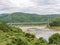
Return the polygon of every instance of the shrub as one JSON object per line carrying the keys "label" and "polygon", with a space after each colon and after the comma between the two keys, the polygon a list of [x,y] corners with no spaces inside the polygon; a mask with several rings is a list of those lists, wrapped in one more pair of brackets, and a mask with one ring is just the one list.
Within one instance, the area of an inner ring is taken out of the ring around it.
{"label": "shrub", "polygon": [[49,44],[59,44],[60,42],[60,34],[56,33],[57,34],[53,34],[49,39]]}
{"label": "shrub", "polygon": [[36,41],[35,45],[48,45],[47,41],[43,38],[41,36],[41,39],[40,37],[38,41],[37,39],[37,43]]}

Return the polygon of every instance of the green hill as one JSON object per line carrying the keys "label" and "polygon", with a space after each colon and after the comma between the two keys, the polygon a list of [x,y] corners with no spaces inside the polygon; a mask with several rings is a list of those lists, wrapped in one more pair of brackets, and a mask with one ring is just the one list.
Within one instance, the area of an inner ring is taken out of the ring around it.
{"label": "green hill", "polygon": [[59,18],[60,16],[60,14],[56,14],[44,15],[32,14],[25,13],[15,12],[17,13],[7,14],[1,14],[0,17],[0,22],[11,22],[15,23],[26,22],[48,22],[48,19],[52,20],[51,21],[55,19],[55,18]]}

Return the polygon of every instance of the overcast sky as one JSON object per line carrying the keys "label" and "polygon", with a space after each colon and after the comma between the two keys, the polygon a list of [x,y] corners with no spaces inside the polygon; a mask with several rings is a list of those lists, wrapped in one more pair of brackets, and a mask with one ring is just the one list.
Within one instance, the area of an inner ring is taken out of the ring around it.
{"label": "overcast sky", "polygon": [[9,12],[7,13],[16,12],[23,12],[32,13],[45,14],[53,14],[57,13],[60,14],[60,0],[0,0],[0,13],[5,13]]}

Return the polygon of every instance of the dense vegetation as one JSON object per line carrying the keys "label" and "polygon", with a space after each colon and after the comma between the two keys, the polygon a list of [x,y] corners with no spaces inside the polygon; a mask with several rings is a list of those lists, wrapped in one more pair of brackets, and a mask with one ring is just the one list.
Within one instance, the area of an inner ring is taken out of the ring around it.
{"label": "dense vegetation", "polygon": [[48,20],[51,21],[53,21],[55,18],[60,17],[60,14],[55,14],[45,15],[33,14],[24,13],[16,12],[18,13],[6,14],[0,14],[0,22],[11,22],[15,23],[26,22],[48,22]]}
{"label": "dense vegetation", "polygon": [[60,26],[60,18],[56,18],[55,20],[50,23],[50,26]]}
{"label": "dense vegetation", "polygon": [[34,35],[27,33],[25,33],[20,29],[14,27],[8,26],[8,25],[4,23],[0,23],[0,45],[34,45],[37,40],[38,40]]}
{"label": "dense vegetation", "polygon": [[21,29],[13,27],[10,26],[4,23],[0,23],[0,45],[49,45],[53,44],[60,45],[60,34],[56,33],[58,34],[54,34],[49,38],[49,42],[48,42],[43,38],[42,37],[38,39],[33,35],[28,33],[24,33]]}

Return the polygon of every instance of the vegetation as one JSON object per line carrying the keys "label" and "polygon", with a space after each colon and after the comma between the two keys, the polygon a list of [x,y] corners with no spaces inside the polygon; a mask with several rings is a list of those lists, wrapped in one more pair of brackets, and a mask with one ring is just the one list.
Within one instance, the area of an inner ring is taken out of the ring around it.
{"label": "vegetation", "polygon": [[49,39],[49,43],[43,38],[42,37],[38,39],[33,35],[28,33],[23,32],[22,30],[14,27],[12,27],[4,23],[0,23],[0,45],[52,45],[53,44],[60,45],[60,34],[57,33],[52,35]]}
{"label": "vegetation", "polygon": [[60,18],[56,18],[55,20],[50,23],[50,26],[60,26]]}
{"label": "vegetation", "polygon": [[53,34],[49,39],[49,44],[53,44],[60,45],[60,34],[56,33],[57,34]]}
{"label": "vegetation", "polygon": [[0,23],[0,45],[32,45],[33,44],[32,41],[36,40],[36,37],[33,35],[26,33],[22,32],[22,30],[14,27],[8,26],[8,25],[4,23]]}
{"label": "vegetation", "polygon": [[[49,17],[51,19],[49,21],[52,22],[48,25],[53,26],[60,26],[60,19],[57,17],[60,17],[60,14],[56,14],[46,15],[40,15],[34,14],[20,13],[14,13],[10,14],[1,14],[0,16],[0,41],[0,45],[60,45],[60,34],[56,33],[57,34],[54,34],[50,37],[49,38],[48,42],[42,37],[38,39],[33,35],[28,33],[23,32],[22,30],[18,28],[12,27],[10,25],[6,24],[5,23],[6,22],[11,23],[17,23],[30,22],[30,23],[33,22],[48,22],[48,21]],[[29,24],[30,25],[36,25],[34,24]],[[2,22],[4,22],[4,23],[1,23]],[[56,19],[57,18],[59,19]],[[55,19],[57,20],[54,20]],[[26,24],[25,23],[25,25],[26,25]],[[37,23],[37,25],[38,25],[38,24]],[[27,25],[28,25],[28,24],[27,24]]]}
{"label": "vegetation", "polygon": [[16,12],[17,13],[7,14],[0,14],[0,22],[7,22],[11,23],[9,22],[15,23],[28,22],[28,23],[35,22],[48,22],[48,18],[49,19],[52,21],[56,18],[60,17],[60,14],[56,14],[44,15],[34,14],[30,14],[26,13]]}
{"label": "vegetation", "polygon": [[48,45],[47,41],[43,38],[41,36],[41,39],[40,37],[38,41],[37,39],[37,43],[36,41],[35,45]]}
{"label": "vegetation", "polygon": [[60,18],[57,18],[50,23],[49,24],[50,28],[55,29],[53,30],[58,30],[59,32],[60,28]]}

